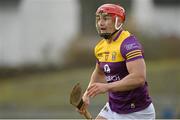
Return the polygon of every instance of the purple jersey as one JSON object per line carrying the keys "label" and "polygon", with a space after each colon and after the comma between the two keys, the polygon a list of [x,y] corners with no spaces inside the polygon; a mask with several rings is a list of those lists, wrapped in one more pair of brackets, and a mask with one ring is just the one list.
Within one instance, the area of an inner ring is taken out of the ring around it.
{"label": "purple jersey", "polygon": [[[109,43],[104,39],[102,40],[96,45],[95,50],[95,55],[97,59],[98,64],[99,64],[101,69],[103,70],[106,77],[106,80],[108,83],[118,81],[122,79],[129,74],[127,69],[126,62],[128,62],[139,59],[143,59],[144,57],[142,47],[141,45],[136,38],[127,31],[120,31],[117,35],[117,37],[110,43]],[[145,85],[141,87],[129,91],[121,92],[109,92],[109,100],[110,108],[114,111],[118,113],[122,113],[124,114],[139,111],[148,107],[151,102],[152,102],[150,97],[149,96],[147,86],[147,82],[145,82]]]}

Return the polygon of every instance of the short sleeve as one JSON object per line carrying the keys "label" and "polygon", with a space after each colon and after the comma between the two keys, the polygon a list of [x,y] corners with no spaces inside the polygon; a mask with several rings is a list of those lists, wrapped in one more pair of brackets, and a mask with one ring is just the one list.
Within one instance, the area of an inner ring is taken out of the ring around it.
{"label": "short sleeve", "polygon": [[121,53],[123,57],[126,61],[127,62],[142,58],[144,58],[144,52],[141,45],[138,40],[137,40],[135,36],[130,36],[124,40],[121,45],[120,50]]}
{"label": "short sleeve", "polygon": [[96,63],[99,64],[100,63],[98,59],[96,59]]}

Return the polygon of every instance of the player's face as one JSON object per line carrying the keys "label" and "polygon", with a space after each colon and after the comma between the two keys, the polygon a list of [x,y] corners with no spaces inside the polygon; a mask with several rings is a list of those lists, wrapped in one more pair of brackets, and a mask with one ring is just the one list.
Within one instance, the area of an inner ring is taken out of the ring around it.
{"label": "player's face", "polygon": [[99,13],[101,14],[96,14],[96,26],[98,30],[99,33],[100,31],[100,34],[105,33],[113,33],[115,30],[114,23],[114,19],[113,21],[112,16],[106,13]]}

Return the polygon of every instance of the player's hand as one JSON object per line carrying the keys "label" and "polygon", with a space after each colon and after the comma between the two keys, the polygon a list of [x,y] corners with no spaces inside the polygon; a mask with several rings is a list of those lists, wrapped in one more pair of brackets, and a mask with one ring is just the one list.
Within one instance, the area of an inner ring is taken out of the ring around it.
{"label": "player's hand", "polygon": [[81,108],[79,110],[78,108],[78,112],[81,114],[84,114],[85,113],[88,106],[89,106],[90,100],[89,96],[87,96],[86,91],[82,97],[84,103],[83,104]]}
{"label": "player's hand", "polygon": [[93,83],[87,90],[87,96],[91,97],[95,97],[96,95],[104,93],[108,91],[108,84],[106,83]]}

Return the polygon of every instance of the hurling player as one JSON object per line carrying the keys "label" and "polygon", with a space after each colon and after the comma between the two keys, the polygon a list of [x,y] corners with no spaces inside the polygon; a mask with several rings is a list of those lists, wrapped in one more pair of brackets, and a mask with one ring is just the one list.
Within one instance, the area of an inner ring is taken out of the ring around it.
{"label": "hurling player", "polygon": [[85,104],[79,112],[83,113],[85,109],[89,104],[90,98],[94,97],[99,94],[108,92],[108,101],[102,109],[96,118],[97,119],[155,119],[155,110],[152,101],[151,97],[149,96],[147,80],[146,79],[146,65],[145,65],[143,48],[135,36],[129,32],[123,29],[122,26],[125,20],[125,10],[122,6],[113,4],[104,4],[98,8],[96,12],[96,26],[98,34],[104,39],[101,39],[95,47],[95,56],[97,60],[95,68],[93,72],[88,86],[83,96],[83,100]]}

